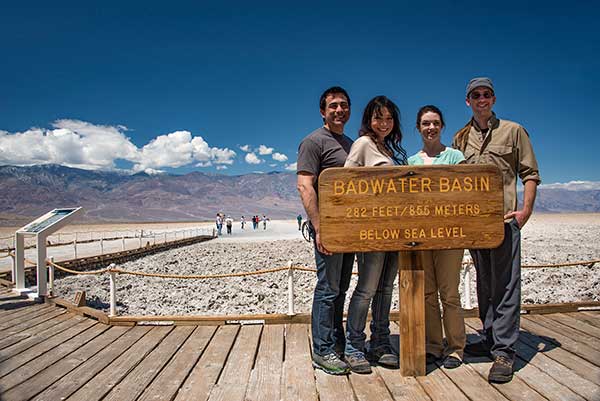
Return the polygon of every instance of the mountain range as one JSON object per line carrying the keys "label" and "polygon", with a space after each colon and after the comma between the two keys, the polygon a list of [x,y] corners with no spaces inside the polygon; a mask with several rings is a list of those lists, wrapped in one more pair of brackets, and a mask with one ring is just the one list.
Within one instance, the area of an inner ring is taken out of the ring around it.
{"label": "mountain range", "polygon": [[[148,175],[144,173],[131,175],[118,172],[96,171],[85,170],[50,164],[24,167],[0,166],[0,225],[20,225],[54,208],[76,206],[82,206],[84,210],[82,222],[183,221],[212,220],[217,212],[229,214],[238,220],[240,216],[264,215],[276,219],[293,219],[299,213],[305,214],[296,189],[296,175],[292,172],[255,173],[235,176],[219,175],[194,172],[184,175]],[[566,184],[543,185],[539,188],[536,204],[536,212],[600,212],[600,183],[573,182]]]}

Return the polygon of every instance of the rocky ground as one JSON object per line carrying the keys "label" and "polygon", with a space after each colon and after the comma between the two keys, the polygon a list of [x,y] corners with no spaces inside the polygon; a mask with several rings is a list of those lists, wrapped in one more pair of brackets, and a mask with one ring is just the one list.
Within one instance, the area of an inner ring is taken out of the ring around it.
{"label": "rocky ground", "polygon": [[[264,275],[200,280],[165,279],[118,275],[117,280],[118,314],[123,315],[193,315],[287,313],[287,272],[277,272]],[[263,233],[253,241],[250,235],[233,236],[168,251],[124,264],[118,267],[131,271],[178,274],[215,274],[253,271],[285,266],[289,259],[295,265],[315,268],[312,245],[300,238],[275,240],[275,238],[292,238],[298,233],[293,221],[270,225],[271,238]],[[600,214],[586,215],[535,215],[522,232],[522,265],[563,263],[600,259]],[[592,267],[574,267],[538,269],[522,269],[522,303],[547,303],[600,300],[600,263]],[[100,276],[72,276],[57,280],[56,289],[61,298],[73,299],[75,291],[83,289],[87,294],[88,302],[95,307],[108,311],[109,289],[109,278],[107,274]],[[315,273],[295,271],[295,312],[310,312]],[[476,306],[474,270],[471,271],[471,303]],[[397,309],[397,289],[396,285],[393,308]],[[354,275],[348,295],[353,289],[357,279]],[[291,233],[285,237],[281,234],[287,230]]]}

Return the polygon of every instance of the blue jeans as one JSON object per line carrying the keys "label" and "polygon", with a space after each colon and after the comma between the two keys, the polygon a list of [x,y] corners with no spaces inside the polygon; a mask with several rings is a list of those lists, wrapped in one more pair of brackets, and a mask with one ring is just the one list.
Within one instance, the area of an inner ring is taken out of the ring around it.
{"label": "blue jeans", "polygon": [[345,341],[343,322],[343,315],[345,296],[350,282],[354,260],[354,253],[339,253],[331,255],[325,255],[319,252],[315,246],[315,258],[317,269],[317,283],[315,288],[312,309],[312,325],[313,353],[323,356],[335,351],[336,345],[343,350]]}
{"label": "blue jeans", "polygon": [[358,352],[365,352],[365,344],[366,336],[364,332],[369,308],[372,299],[372,320],[370,325],[371,333],[370,347],[375,348],[385,345],[390,345],[389,314],[391,308],[392,294],[394,281],[398,273],[398,252],[369,252],[367,253],[357,254],[359,274],[358,282],[351,299],[349,307],[347,323],[347,335],[345,353],[349,355]]}

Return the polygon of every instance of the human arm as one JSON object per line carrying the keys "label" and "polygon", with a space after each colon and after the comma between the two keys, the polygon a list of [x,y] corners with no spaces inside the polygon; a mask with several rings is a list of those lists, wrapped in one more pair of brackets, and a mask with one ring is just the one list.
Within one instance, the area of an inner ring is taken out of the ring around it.
{"label": "human arm", "polygon": [[537,191],[537,187],[538,183],[534,180],[529,180],[524,183],[523,202],[523,209],[508,213],[504,217],[504,219],[508,219],[515,218],[520,228],[524,226],[530,217],[532,213]]}
{"label": "human arm", "polygon": [[332,253],[322,246],[320,235],[319,214],[317,196],[314,186],[316,176],[307,172],[299,171],[297,175],[297,186],[304,208],[311,223],[315,231],[315,243],[319,252],[330,256]]}

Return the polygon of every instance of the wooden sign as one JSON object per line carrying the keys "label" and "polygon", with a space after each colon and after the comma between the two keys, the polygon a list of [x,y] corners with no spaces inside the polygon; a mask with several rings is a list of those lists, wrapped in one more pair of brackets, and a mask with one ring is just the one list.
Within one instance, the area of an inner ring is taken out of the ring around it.
{"label": "wooden sign", "polygon": [[324,247],[333,252],[364,251],[394,251],[439,249],[494,248],[501,244],[504,234],[503,180],[500,170],[492,165],[445,165],[441,166],[402,166],[384,167],[328,168],[319,175],[319,198],[320,236]]}

